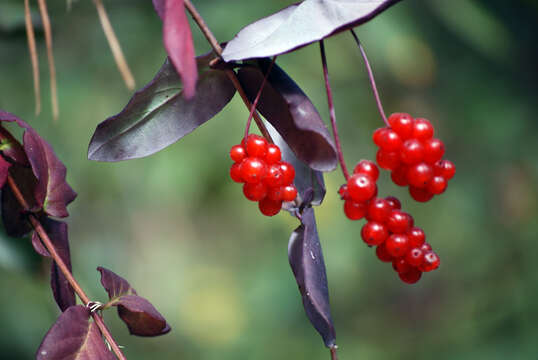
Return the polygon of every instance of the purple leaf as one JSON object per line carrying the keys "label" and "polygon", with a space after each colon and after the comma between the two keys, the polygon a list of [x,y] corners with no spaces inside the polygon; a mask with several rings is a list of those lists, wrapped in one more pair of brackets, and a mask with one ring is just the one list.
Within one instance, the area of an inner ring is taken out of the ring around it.
{"label": "purple leaf", "polygon": [[88,158],[92,160],[105,161],[117,161],[143,157],[150,155],[172,144],[191,132],[220,112],[231,99],[235,92],[235,88],[225,73],[221,71],[209,69],[208,64],[213,55],[205,55],[197,58],[200,75],[195,96],[191,100],[187,101],[181,96],[182,90],[179,78],[174,68],[167,59],[156,76],[147,86],[135,93],[125,108],[118,114],[107,119],[98,125],[89,145]]}
{"label": "purple leaf", "polygon": [[8,174],[9,169],[11,165],[11,163],[10,163],[4,159],[4,157],[0,155],[0,188],[2,188],[6,182]]}
{"label": "purple leaf", "polygon": [[198,74],[196,65],[194,44],[192,38],[190,26],[185,11],[183,0],[165,0],[165,8],[163,24],[163,40],[165,48],[171,61],[181,78],[184,85],[184,89],[183,94],[186,99],[190,99],[195,95],[196,83]]}
{"label": "purple leaf", "polygon": [[3,155],[17,163],[24,165],[28,165],[28,160],[22,146],[11,134],[8,130],[4,128],[0,124],[0,150]]}
{"label": "purple leaf", "polygon": [[[32,227],[27,218],[27,214],[20,204],[9,186],[5,186],[1,192],[2,211],[1,212],[3,222],[7,235],[14,237],[22,237],[31,231]],[[36,203],[34,197],[34,190],[36,187],[37,181],[31,169],[22,165],[15,163],[10,167],[9,172],[17,185],[23,196],[26,200],[31,209],[36,207]]]}
{"label": "purple leaf", "polygon": [[320,333],[326,346],[331,347],[335,346],[335,332],[333,323],[331,318],[327,279],[324,261],[317,231],[313,208],[305,208],[300,219],[302,223],[291,235],[288,248],[288,258],[302,297],[304,308],[309,319],[316,330]]}
{"label": "purple leaf", "polygon": [[56,322],[47,333],[37,351],[36,356],[36,360],[114,360],[115,356],[108,350],[103,340],[100,332],[96,324],[90,321],[90,310],[83,306],[79,305],[70,307],[60,315]]}
{"label": "purple leaf", "polygon": [[165,5],[166,0],[152,0],[155,10],[161,19],[162,20],[164,19],[165,9]]}
{"label": "purple leaf", "polygon": [[[330,134],[314,105],[298,86],[281,68],[274,64],[260,98],[258,105],[260,112],[273,126],[277,130],[299,159],[309,165],[312,169],[322,171],[331,171],[338,165],[337,153]],[[256,62],[261,68],[250,66],[241,69],[238,73],[239,79],[251,101],[254,99],[263,81],[264,74],[270,63],[267,59]]]}
{"label": "purple leaf", "polygon": [[119,316],[126,324],[131,334],[141,336],[156,336],[165,334],[170,331],[170,327],[164,318],[149,301],[142,297],[138,296],[136,292],[126,280],[109,270],[99,266],[97,269],[101,274],[101,282],[109,296],[109,301],[104,307],[117,306]]}
{"label": "purple leaf", "polygon": [[222,54],[225,61],[241,60],[253,58],[270,57],[288,52],[367,22],[400,0],[307,0],[287,7],[274,14],[250,24],[241,30],[227,45]]}

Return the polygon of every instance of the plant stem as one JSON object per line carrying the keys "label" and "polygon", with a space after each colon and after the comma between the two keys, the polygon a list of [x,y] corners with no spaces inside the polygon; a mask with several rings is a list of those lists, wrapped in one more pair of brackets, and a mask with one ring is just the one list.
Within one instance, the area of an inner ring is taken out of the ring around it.
{"label": "plant stem", "polygon": [[[184,5],[206,38],[216,54],[221,58],[222,48],[217,40],[199,13],[193,5],[190,0],[184,0]],[[234,71],[230,69],[224,69],[225,72],[232,82],[248,109],[250,110],[252,106]],[[255,111],[253,114],[254,119],[261,133],[268,141],[272,142],[271,137],[258,113]]]}
{"label": "plant stem", "polygon": [[324,45],[323,41],[320,41],[320,48],[323,71],[326,89],[328,100],[328,104],[331,124],[335,141],[335,144],[337,148],[337,153],[340,165],[344,176],[347,182],[349,178],[349,174],[343,157],[343,153],[341,145],[337,127],[336,122],[332,91],[330,85],[327,63]]}
{"label": "plant stem", "polygon": [[332,346],[330,349],[331,356],[331,360],[338,360],[337,351],[337,346]]}
{"label": "plant stem", "polygon": [[39,65],[37,52],[35,39],[35,35],[31,17],[31,12],[30,7],[29,0],[24,0],[25,12],[25,22],[28,44],[31,62],[32,66],[34,87],[35,105],[35,111],[36,117],[41,111],[41,99],[40,88],[39,69]]}
{"label": "plant stem", "polygon": [[385,124],[389,127],[391,127],[387,120],[379,95],[372,70],[364,49],[361,43],[353,29],[350,29],[351,32],[358,46],[365,64],[368,74],[370,82],[371,87],[373,91],[377,106],[380,114]]}
{"label": "plant stem", "polygon": [[[34,214],[29,214],[29,220],[55,263],[73,288],[76,293],[84,304],[88,304],[90,300],[79,284],[73,276],[71,272],[56,250],[54,245],[42,225]],[[120,360],[126,360],[126,359],[121,350],[113,338],[110,332],[104,323],[101,317],[93,311],[91,314],[94,320],[101,332],[108,342],[116,356]],[[17,200],[25,212],[29,210],[29,206],[17,185],[11,175],[8,174],[7,181]]]}

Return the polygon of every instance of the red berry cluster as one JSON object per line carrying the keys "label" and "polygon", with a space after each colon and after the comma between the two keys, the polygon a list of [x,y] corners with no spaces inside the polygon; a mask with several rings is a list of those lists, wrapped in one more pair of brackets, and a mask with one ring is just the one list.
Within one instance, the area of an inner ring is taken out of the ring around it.
{"label": "red berry cluster", "polygon": [[409,192],[413,199],[420,202],[427,202],[435,195],[443,193],[446,189],[448,181],[455,175],[455,167],[453,163],[447,160],[441,160],[446,150],[442,141],[434,137],[434,128],[428,120],[421,118],[414,119],[407,113],[395,113],[390,116],[388,120],[390,127],[380,128],[373,133],[373,141],[380,148],[376,155],[377,162],[381,168],[391,170],[391,177],[394,183],[400,186],[409,186]]}
{"label": "red berry cluster", "polygon": [[420,278],[423,272],[431,271],[439,267],[440,263],[439,257],[425,241],[425,235],[422,229],[414,226],[414,220],[411,215],[402,211],[400,202],[396,197],[378,198],[376,181],[379,175],[379,170],[373,162],[366,160],[362,160],[355,166],[353,174],[348,180],[347,184],[342,185],[339,191],[341,198],[345,200],[344,211],[347,217],[352,220],[358,220],[365,217],[368,222],[362,227],[361,236],[364,242],[370,246],[377,246],[376,253],[380,260],[386,262],[392,262],[394,268],[398,273],[401,280],[410,284],[417,282]]}
{"label": "red berry cluster", "polygon": [[230,151],[230,156],[234,163],[230,169],[230,175],[233,181],[240,183],[244,183],[243,188],[243,192],[246,198],[252,201],[259,201],[259,208],[262,213],[267,216],[273,216],[279,213],[282,206],[283,201],[293,201],[297,195],[297,190],[293,184],[295,173],[294,167],[289,163],[281,161],[281,152],[278,146],[274,144],[268,144],[265,138],[251,133],[241,144],[233,146]]}

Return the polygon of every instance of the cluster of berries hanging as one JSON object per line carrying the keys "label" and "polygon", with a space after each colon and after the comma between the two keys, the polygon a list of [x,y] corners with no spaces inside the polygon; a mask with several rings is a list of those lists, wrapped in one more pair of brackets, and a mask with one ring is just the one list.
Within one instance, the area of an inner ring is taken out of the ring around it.
{"label": "cluster of berries hanging", "polygon": [[435,195],[439,195],[446,190],[448,181],[454,176],[455,172],[454,164],[447,160],[441,160],[445,151],[444,145],[442,141],[434,137],[434,128],[428,120],[420,118],[414,119],[408,114],[402,113],[395,113],[390,116],[388,120],[390,127],[378,128],[373,135],[373,141],[380,148],[375,157],[380,167],[391,171],[391,178],[396,185],[409,187],[410,196],[417,201],[422,202],[428,201]]}
{"label": "cluster of berries hanging", "polygon": [[230,175],[233,181],[240,183],[244,183],[243,188],[243,192],[246,198],[252,201],[258,201],[259,208],[262,213],[267,216],[273,216],[279,213],[282,207],[283,201],[294,201],[297,195],[297,190],[293,184],[295,173],[294,167],[289,163],[281,161],[281,152],[278,146],[274,144],[268,144],[265,138],[251,133],[247,138],[242,140],[241,144],[235,145],[230,149],[230,156],[234,163],[230,169]]}

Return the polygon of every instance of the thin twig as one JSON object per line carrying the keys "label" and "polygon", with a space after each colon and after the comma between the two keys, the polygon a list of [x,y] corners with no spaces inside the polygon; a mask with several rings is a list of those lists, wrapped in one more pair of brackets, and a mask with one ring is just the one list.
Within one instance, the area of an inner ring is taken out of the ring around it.
{"label": "thin twig", "polygon": [[101,0],[93,0],[104,32],[108,42],[114,58],[119,71],[122,76],[127,88],[130,90],[134,90],[135,86],[135,80],[125,58],[120,45],[107,14],[103,4]]}
{"label": "thin twig", "polygon": [[39,69],[39,65],[37,51],[36,47],[35,36],[31,15],[29,0],[24,0],[25,12],[25,21],[28,44],[32,68],[33,74],[34,91],[35,101],[35,112],[37,116],[41,111],[41,99],[40,88]]}
{"label": "thin twig", "polygon": [[44,29],[48,60],[50,78],[51,98],[53,118],[54,120],[58,120],[59,113],[58,98],[57,94],[56,73],[53,53],[52,34],[50,21],[45,0],[38,0],[39,7]]}
{"label": "thin twig", "polygon": [[331,360],[338,360],[337,351],[337,346],[332,346],[331,348],[330,346]]}
{"label": "thin twig", "polygon": [[375,81],[374,75],[364,49],[361,43],[353,29],[350,29],[351,32],[358,46],[365,64],[368,74],[370,82],[374,95],[378,110],[385,124],[389,127],[391,127],[387,120],[381,101],[379,95]]}
{"label": "thin twig", "polygon": [[[53,260],[81,300],[86,305],[91,301],[74,277],[69,269],[58,253],[55,247],[39,220],[33,214],[29,214],[29,219],[34,229],[39,236],[43,244],[46,248]],[[96,313],[92,312],[92,317],[103,335],[110,345],[113,351],[119,360],[126,360],[126,359],[121,350],[113,338],[110,332],[104,323],[101,317]],[[7,181],[14,195],[24,211],[29,211],[29,206],[23,195],[11,175],[8,174]]]}
{"label": "thin twig", "polygon": [[326,89],[328,100],[328,104],[331,124],[336,145],[339,162],[344,176],[347,182],[349,178],[349,174],[343,157],[343,153],[336,123],[335,111],[332,92],[330,85],[327,63],[324,45],[323,40],[319,42],[320,46],[321,58]]}
{"label": "thin twig", "polygon": [[[190,0],[184,0],[185,7],[189,12],[217,55],[221,58],[222,48],[203,19]],[[235,72],[230,69],[226,69],[225,72],[230,79],[237,90],[243,101],[249,110],[251,109],[252,105],[239,81]],[[272,142],[271,137],[258,113],[255,111],[253,114],[254,119],[262,135],[270,142]]]}

